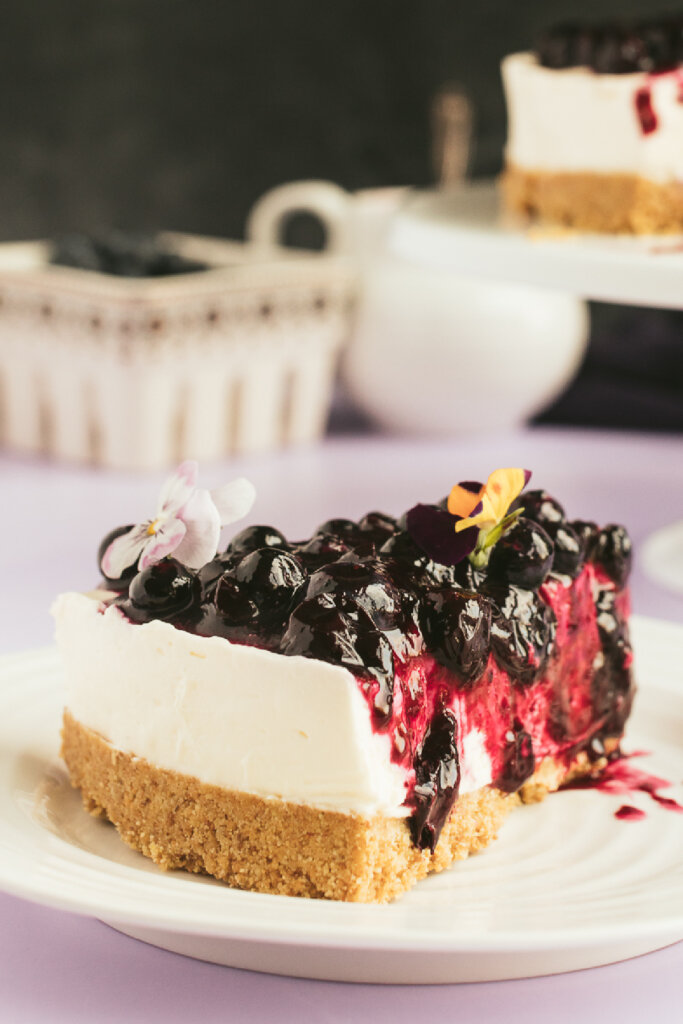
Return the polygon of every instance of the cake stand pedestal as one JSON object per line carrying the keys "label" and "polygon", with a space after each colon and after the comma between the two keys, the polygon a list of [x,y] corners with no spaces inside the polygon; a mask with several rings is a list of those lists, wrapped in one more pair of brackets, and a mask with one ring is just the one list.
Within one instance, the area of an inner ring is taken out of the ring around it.
{"label": "cake stand pedestal", "polygon": [[[491,182],[465,184],[449,190],[414,192],[394,221],[387,245],[392,253],[415,263],[477,278],[550,288],[597,301],[683,310],[683,236],[618,236],[596,235],[528,223],[522,219],[501,212],[497,186]],[[683,590],[683,519],[652,534],[641,548],[642,567],[652,580],[682,594]]]}

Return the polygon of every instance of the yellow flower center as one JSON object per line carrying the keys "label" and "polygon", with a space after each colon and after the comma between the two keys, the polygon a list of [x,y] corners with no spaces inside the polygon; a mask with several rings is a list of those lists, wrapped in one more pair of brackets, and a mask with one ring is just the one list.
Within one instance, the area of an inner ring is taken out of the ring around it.
{"label": "yellow flower center", "polygon": [[152,536],[156,534],[159,522],[159,519],[156,519],[150,523],[147,530],[147,535]]}

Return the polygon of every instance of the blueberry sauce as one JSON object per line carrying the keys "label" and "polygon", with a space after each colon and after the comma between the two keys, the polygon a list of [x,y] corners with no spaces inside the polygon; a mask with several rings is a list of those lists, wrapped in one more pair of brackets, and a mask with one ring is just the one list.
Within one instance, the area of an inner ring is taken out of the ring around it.
{"label": "blueberry sauce", "polygon": [[[517,500],[523,514],[493,550],[488,566],[475,569],[467,559],[452,567],[426,556],[405,529],[407,520],[372,511],[357,522],[340,518],[324,521],[311,537],[294,543],[271,526],[250,526],[236,535],[225,551],[195,573],[169,558],[141,572],[104,582],[117,595],[114,602],[134,624],[161,618],[186,631],[341,666],[353,673],[370,710],[374,730],[390,738],[392,760],[405,770],[411,833],[417,847],[433,850],[459,792],[480,788],[490,782],[506,794],[519,790],[544,758],[551,756],[567,766],[584,750],[594,762],[604,756],[605,740],[620,737],[632,701],[631,654],[627,630],[630,542],[623,528],[567,520],[562,506],[544,491],[532,491]],[[481,752],[473,759],[470,744]]]}
{"label": "blueberry sauce", "polygon": [[608,794],[627,795],[639,792],[648,795],[663,808],[679,813],[683,813],[683,806],[672,798],[660,795],[659,790],[669,788],[672,784],[667,780],[635,767],[630,762],[633,758],[644,755],[644,752],[636,752],[629,755],[619,754],[610,760],[598,777],[589,776],[574,780],[561,788],[566,789],[582,789],[591,788]]}
{"label": "blueberry sauce", "polygon": [[636,112],[641,129],[642,135],[648,135],[656,131],[658,126],[658,119],[653,105],[651,89],[649,84],[638,89],[635,94],[634,100]]}
{"label": "blueberry sauce", "polygon": [[643,820],[646,816],[645,812],[631,805],[622,805],[615,811],[614,815],[617,819],[630,821]]}
{"label": "blueberry sauce", "polygon": [[452,711],[442,708],[434,716],[416,753],[414,762],[415,774],[414,804],[415,809],[410,822],[411,832],[415,845],[422,849],[429,849],[433,852],[442,829],[458,796],[460,777],[460,769],[457,745],[457,721]]}

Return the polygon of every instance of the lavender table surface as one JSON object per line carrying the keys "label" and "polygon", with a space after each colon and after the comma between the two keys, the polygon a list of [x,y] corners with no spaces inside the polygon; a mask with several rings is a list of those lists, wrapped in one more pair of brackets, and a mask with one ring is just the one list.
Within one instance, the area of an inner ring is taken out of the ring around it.
{"label": "lavender table surface", "polygon": [[[680,1020],[683,943],[631,961],[572,974],[519,981],[434,987],[349,985],[275,977],[201,963],[150,947],[118,934],[101,923],[0,895],[0,1021],[23,1022],[162,1021],[333,1021],[389,1019],[397,1023],[424,1019],[523,1022],[576,1022],[577,1018],[629,1024],[647,1018],[664,1022]],[[499,465],[523,465],[535,471],[532,485],[543,486],[561,500],[570,516],[627,523],[637,548],[632,584],[634,612],[683,623],[683,596],[664,591],[645,577],[638,562],[637,547],[653,530],[683,516],[683,441],[680,437],[629,435],[559,430],[534,430],[456,442],[428,442],[363,438],[329,440],[315,448],[203,467],[201,481],[211,487],[244,472],[255,482],[259,496],[249,521],[273,522],[291,537],[309,535],[319,522],[335,514],[355,517],[375,507],[397,514],[415,502],[439,499],[456,480],[482,477]],[[0,455],[0,572],[0,654],[43,646],[51,643],[50,601],[59,590],[91,588],[97,577],[94,555],[101,537],[112,527],[153,513],[158,486],[165,475],[137,476],[65,466]]]}

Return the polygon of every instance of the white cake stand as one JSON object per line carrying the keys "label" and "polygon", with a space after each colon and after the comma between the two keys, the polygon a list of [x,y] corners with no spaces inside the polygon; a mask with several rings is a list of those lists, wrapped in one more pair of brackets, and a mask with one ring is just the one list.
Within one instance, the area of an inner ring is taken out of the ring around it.
{"label": "white cake stand", "polygon": [[683,236],[616,236],[594,235],[553,228],[531,227],[520,219],[501,213],[496,183],[485,182],[464,185],[450,190],[413,193],[395,220],[389,240],[390,250],[406,259],[467,275],[563,290],[588,299],[635,305],[683,309]]}
{"label": "white cake stand", "polygon": [[[388,242],[392,252],[408,260],[463,275],[563,290],[587,299],[638,306],[683,309],[683,236],[604,236],[536,226],[501,212],[496,183],[485,182],[466,184],[450,190],[412,193],[401,213],[396,217]],[[652,534],[641,548],[642,568],[653,581],[683,594],[683,519]]]}

